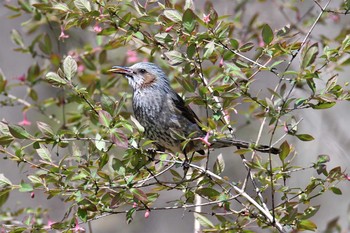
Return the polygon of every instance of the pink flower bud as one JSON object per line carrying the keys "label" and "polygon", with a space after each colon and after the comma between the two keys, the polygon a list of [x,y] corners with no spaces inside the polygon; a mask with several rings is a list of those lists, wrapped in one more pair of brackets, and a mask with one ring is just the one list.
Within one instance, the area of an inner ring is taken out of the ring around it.
{"label": "pink flower bud", "polygon": [[165,32],[167,32],[171,31],[174,26],[174,25],[171,26],[165,29]]}
{"label": "pink flower bud", "polygon": [[18,80],[22,82],[25,82],[26,81],[26,77],[25,74],[22,75],[16,78]]}
{"label": "pink flower bud", "polygon": [[148,218],[150,215],[150,211],[147,209],[144,215],[145,218]]}
{"label": "pink flower bud", "polygon": [[224,62],[223,58],[221,58],[219,63],[219,67],[223,67],[224,66]]}

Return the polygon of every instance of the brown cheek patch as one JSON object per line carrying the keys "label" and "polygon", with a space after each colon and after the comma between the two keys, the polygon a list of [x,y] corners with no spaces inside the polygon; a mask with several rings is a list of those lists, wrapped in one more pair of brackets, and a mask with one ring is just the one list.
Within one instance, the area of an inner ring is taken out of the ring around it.
{"label": "brown cheek patch", "polygon": [[144,75],[144,83],[143,81],[142,87],[147,87],[151,85],[156,81],[156,77],[154,75],[147,73],[145,74]]}

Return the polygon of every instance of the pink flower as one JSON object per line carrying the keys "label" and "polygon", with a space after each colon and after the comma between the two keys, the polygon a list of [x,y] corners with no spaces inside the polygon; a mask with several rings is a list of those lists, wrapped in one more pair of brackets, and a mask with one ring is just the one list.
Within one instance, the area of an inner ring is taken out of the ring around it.
{"label": "pink flower", "polygon": [[207,15],[203,14],[203,20],[207,25],[210,21],[210,14]]}
{"label": "pink flower", "polygon": [[16,79],[22,82],[25,82],[26,81],[26,77],[25,74],[21,74],[23,75],[16,77]]}
{"label": "pink flower", "polygon": [[27,118],[26,111],[24,111],[23,113],[22,111],[23,119],[21,122],[17,123],[22,126],[30,126],[31,124],[31,123]]}
{"label": "pink flower", "polygon": [[65,34],[64,26],[62,24],[61,28],[61,32],[59,38],[59,40],[65,41],[63,40],[69,38],[69,35]]}
{"label": "pink flower", "polygon": [[96,23],[93,28],[94,32],[99,33],[102,31],[102,27],[96,22]]}
{"label": "pink flower", "polygon": [[288,126],[286,122],[284,122],[283,129],[285,132],[285,133],[289,133],[289,129]]}
{"label": "pink flower", "polygon": [[345,180],[346,178],[349,182],[350,180],[350,175],[346,174],[344,174]]}
{"label": "pink flower", "polygon": [[330,18],[334,23],[339,23],[340,19],[340,16],[337,14],[332,14],[331,13]]}
{"label": "pink flower", "polygon": [[128,50],[126,54],[127,56],[127,63],[134,63],[138,61],[139,61],[139,59],[137,55],[137,52],[133,50]]}
{"label": "pink flower", "polygon": [[138,206],[136,202],[133,203],[133,208],[137,208],[137,206]]}
{"label": "pink flower", "polygon": [[174,25],[171,26],[165,29],[165,32],[167,32],[171,31],[174,26]]}
{"label": "pink flower", "polygon": [[223,58],[221,58],[219,63],[219,67],[223,67],[224,63],[224,62]]}
{"label": "pink flower", "polygon": [[78,73],[83,73],[85,69],[85,66],[82,64],[78,65],[78,69],[77,67]]}
{"label": "pink flower", "polygon": [[57,222],[55,222],[50,219],[49,219],[47,223],[44,227],[44,229],[47,229],[45,230],[51,229],[51,226],[56,223]]}
{"label": "pink flower", "polygon": [[30,196],[32,197],[30,198],[35,198],[35,193],[33,192],[31,192]]}
{"label": "pink flower", "polygon": [[224,115],[225,113],[224,118],[226,122],[230,122],[230,116],[228,111],[226,110],[224,110]]}
{"label": "pink flower", "polygon": [[209,133],[208,131],[206,135],[203,139],[202,137],[198,139],[200,140],[209,147],[211,146],[211,143],[207,140],[209,140]]}
{"label": "pink flower", "polygon": [[150,211],[147,209],[144,215],[145,218],[148,218],[150,215]]}
{"label": "pink flower", "polygon": [[85,232],[85,229],[80,226],[77,217],[75,220],[75,227],[73,229],[74,232]]}
{"label": "pink flower", "polygon": [[258,44],[260,47],[264,47],[265,45],[265,44],[262,38],[260,36],[259,38]]}

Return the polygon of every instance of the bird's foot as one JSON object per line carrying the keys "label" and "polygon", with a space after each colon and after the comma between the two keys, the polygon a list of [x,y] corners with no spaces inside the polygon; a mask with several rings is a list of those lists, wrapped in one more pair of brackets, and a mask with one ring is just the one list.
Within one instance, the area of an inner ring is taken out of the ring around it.
{"label": "bird's foot", "polygon": [[154,159],[157,153],[157,150],[154,148],[148,148],[144,151],[147,153],[147,156],[150,161],[154,161]]}

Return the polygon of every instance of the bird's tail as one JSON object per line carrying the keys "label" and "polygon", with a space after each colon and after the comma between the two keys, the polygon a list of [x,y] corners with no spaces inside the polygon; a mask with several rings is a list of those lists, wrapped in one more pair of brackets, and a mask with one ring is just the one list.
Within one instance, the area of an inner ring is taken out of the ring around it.
{"label": "bird's tail", "polygon": [[212,142],[211,143],[210,148],[223,148],[228,147],[235,146],[238,148],[243,148],[247,149],[250,148],[250,149],[264,153],[278,154],[280,153],[280,149],[279,148],[271,147],[267,145],[263,145],[246,142],[247,141],[238,140],[231,138],[224,138],[222,139],[216,139]]}

